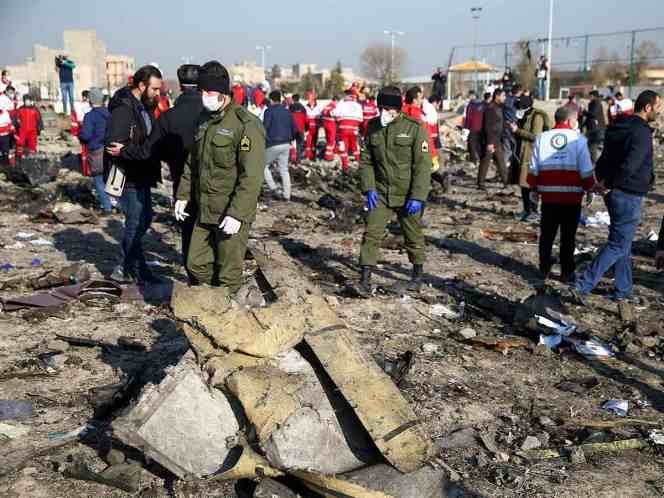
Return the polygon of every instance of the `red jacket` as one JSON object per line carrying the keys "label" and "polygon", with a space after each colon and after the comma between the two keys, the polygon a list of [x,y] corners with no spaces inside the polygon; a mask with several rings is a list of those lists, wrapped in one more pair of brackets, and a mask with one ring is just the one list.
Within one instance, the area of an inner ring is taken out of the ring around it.
{"label": "red jacket", "polygon": [[243,86],[239,84],[235,84],[232,89],[233,95],[233,102],[237,105],[241,106],[244,105],[246,94],[245,90]]}
{"label": "red jacket", "polygon": [[257,88],[254,90],[253,97],[254,103],[257,107],[261,107],[264,105],[265,101],[265,94],[261,89]]}
{"label": "red jacket", "polygon": [[18,108],[17,115],[19,122],[19,131],[23,134],[39,133],[43,130],[41,115],[38,109],[33,106],[25,107]]}
{"label": "red jacket", "polygon": [[15,134],[15,129],[9,112],[2,109],[0,109],[0,136],[4,136],[12,134]]}
{"label": "red jacket", "polygon": [[429,151],[432,157],[437,157],[437,151],[434,137],[432,133],[431,127],[426,123],[425,118],[425,114],[422,108],[418,106],[412,104],[408,104],[404,103],[402,107],[401,112],[415,119],[422,124],[423,128],[426,130],[428,138]]}
{"label": "red jacket", "polygon": [[463,127],[464,128],[477,133],[481,132],[483,128],[484,110],[484,103],[478,100],[469,103],[467,107]]}
{"label": "red jacket", "polygon": [[307,120],[307,114],[305,108],[299,103],[293,104],[289,107],[295,126],[300,133],[304,133]]}
{"label": "red jacket", "polygon": [[332,111],[336,109],[337,104],[338,103],[334,101],[330,101],[323,109],[321,113],[322,119],[324,121],[328,121],[335,122],[335,117],[332,116]]}
{"label": "red jacket", "polygon": [[365,100],[363,104],[363,120],[365,124],[372,119],[378,116],[379,114],[378,108],[376,102],[372,100]]}

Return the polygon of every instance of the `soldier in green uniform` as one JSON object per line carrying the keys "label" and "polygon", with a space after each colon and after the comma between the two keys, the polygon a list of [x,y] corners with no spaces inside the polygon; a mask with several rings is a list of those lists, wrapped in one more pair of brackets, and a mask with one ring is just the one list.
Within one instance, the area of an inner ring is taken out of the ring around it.
{"label": "soldier in green uniform", "polygon": [[202,92],[203,104],[207,112],[195,135],[195,145],[185,165],[184,172],[176,195],[175,218],[181,221],[187,216],[186,209],[187,203],[193,199],[199,207],[198,214],[186,262],[187,268],[197,283],[224,286],[234,293],[240,286],[249,230],[254,219],[263,178],[265,159],[265,132],[262,124],[257,118],[242,107],[232,103],[229,73],[218,61],[211,61],[201,67],[199,75],[199,87]]}
{"label": "soldier in green uniform", "polygon": [[385,227],[395,213],[405,237],[405,246],[413,268],[411,281],[408,286],[409,290],[420,290],[424,259],[425,242],[420,222],[424,205],[430,190],[432,162],[429,150],[429,139],[427,130],[417,121],[401,113],[402,102],[400,90],[396,87],[389,86],[382,89],[377,97],[381,115],[368,123],[368,134],[361,152],[360,166],[362,191],[366,197],[366,208],[368,212],[360,256],[361,274],[360,290],[364,294],[371,293],[371,273],[378,260],[380,246],[385,234]]}

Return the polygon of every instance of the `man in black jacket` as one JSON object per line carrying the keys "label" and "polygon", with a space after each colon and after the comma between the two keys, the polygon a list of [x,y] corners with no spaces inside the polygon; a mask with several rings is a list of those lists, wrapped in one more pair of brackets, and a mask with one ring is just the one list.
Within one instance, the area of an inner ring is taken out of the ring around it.
{"label": "man in black jacket", "polygon": [[[121,266],[116,267],[111,276],[113,280],[123,283],[140,282],[150,282],[156,280],[147,267],[142,245],[142,238],[149,229],[153,216],[151,196],[151,190],[161,179],[160,163],[156,158],[142,159],[126,159],[118,157],[111,160],[125,173],[126,181],[120,201],[120,205],[125,217],[125,225],[122,242],[123,261]],[[131,88],[118,90],[109,104],[111,115],[108,124],[105,142],[108,147],[114,143],[141,145],[146,142],[154,126],[153,111],[158,102],[162,81],[162,74],[155,66],[144,66],[134,74]]]}
{"label": "man in black jacket", "polygon": [[[282,96],[280,90],[274,90],[269,95],[270,105],[265,112],[263,122],[266,133],[266,163],[264,171],[264,177],[270,191],[276,196],[280,196],[286,201],[290,201],[291,185],[288,160],[289,158],[290,144],[296,137],[298,132],[291,113],[281,102]],[[271,171],[271,164],[277,163],[282,184],[281,190],[274,180]]]}
{"label": "man in black jacket", "polygon": [[508,177],[504,151],[502,143],[502,138],[504,130],[504,120],[503,109],[506,98],[506,92],[502,89],[496,89],[493,94],[492,102],[485,108],[482,134],[483,142],[483,150],[479,168],[477,185],[480,190],[486,190],[485,181],[492,159],[494,159],[497,167],[498,173],[505,187],[508,182]]}
{"label": "man in black jacket", "polygon": [[[173,192],[174,200],[184,168],[184,164],[194,144],[194,134],[203,115],[204,110],[200,91],[198,91],[198,76],[200,65],[186,64],[180,67],[177,72],[178,78],[182,92],[175,102],[174,106],[163,113],[156,122],[153,130],[148,139],[143,144],[130,144],[126,146],[119,143],[112,144],[106,150],[112,155],[127,160],[147,160],[151,158],[162,160],[168,164],[171,178],[173,182]],[[197,212],[196,202],[188,202],[186,209],[185,221],[181,223],[182,237],[182,249],[183,259],[185,263]]]}
{"label": "man in black jacket", "polygon": [[594,90],[589,93],[591,98],[587,109],[583,115],[583,125],[588,142],[592,163],[596,164],[605,137],[606,125],[606,121],[600,95],[598,91]]}
{"label": "man in black jacket", "polygon": [[652,131],[650,124],[656,120],[661,108],[661,98],[657,93],[647,90],[640,94],[636,102],[634,115],[624,117],[607,129],[603,153],[597,162],[596,173],[600,190],[606,191],[605,200],[611,220],[608,241],[571,290],[572,301],[585,306],[584,297],[594,289],[609,268],[614,267],[615,273],[615,291],[612,297],[619,302],[620,316],[624,316],[623,308],[628,307],[626,300],[632,296],[631,246],[638,226],[640,222],[643,199],[654,182],[653,161],[654,163]]}

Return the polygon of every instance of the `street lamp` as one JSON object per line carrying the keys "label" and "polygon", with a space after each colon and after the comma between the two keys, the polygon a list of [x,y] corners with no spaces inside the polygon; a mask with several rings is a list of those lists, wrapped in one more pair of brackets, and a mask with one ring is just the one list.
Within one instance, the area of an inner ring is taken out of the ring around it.
{"label": "street lamp", "polygon": [[549,0],[549,30],[548,37],[547,58],[548,62],[546,91],[546,95],[545,99],[548,101],[550,98],[551,74],[551,70],[552,64],[551,65],[552,49],[552,42],[553,22],[553,18],[554,0]]}
{"label": "street lamp", "polygon": [[256,50],[261,52],[261,57],[262,65],[264,72],[266,69],[266,52],[272,49],[270,48],[273,48],[269,45],[258,45],[260,46],[256,46]]}
{"label": "street lamp", "polygon": [[391,40],[390,70],[389,75],[390,73],[390,83],[392,83],[394,79],[394,58],[395,42],[396,36],[402,36],[406,33],[401,31],[388,30],[384,30],[384,34],[390,36]]}
{"label": "street lamp", "polygon": [[475,65],[474,78],[474,88],[477,93],[478,89],[478,83],[477,60],[477,47],[478,27],[478,23],[481,16],[482,7],[471,7],[470,12],[471,12],[471,16],[474,22],[474,30],[473,53],[473,60]]}

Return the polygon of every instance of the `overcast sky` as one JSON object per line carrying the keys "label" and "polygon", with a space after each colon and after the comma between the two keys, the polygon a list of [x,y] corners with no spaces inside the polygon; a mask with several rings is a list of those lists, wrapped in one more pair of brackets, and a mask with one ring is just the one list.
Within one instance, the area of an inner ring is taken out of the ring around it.
{"label": "overcast sky", "polygon": [[[172,78],[175,69],[187,56],[199,64],[213,58],[228,64],[243,60],[261,60],[255,46],[270,44],[272,48],[267,57],[268,64],[316,63],[320,66],[331,66],[338,60],[359,70],[359,54],[372,41],[388,41],[382,30],[391,29],[406,32],[396,42],[408,52],[408,75],[428,74],[435,65],[447,66],[451,46],[473,44],[473,22],[469,11],[471,6],[481,6],[483,10],[478,26],[478,43],[508,42],[524,37],[545,37],[548,24],[548,0],[425,0],[413,1],[395,0],[338,2],[329,0],[287,1],[243,0],[228,2],[220,0],[173,1],[112,0],[101,3],[88,0],[0,0],[0,65],[21,63],[30,55],[34,43],[61,48],[63,29],[96,29],[99,37],[107,44],[108,53],[135,55],[138,65],[154,61]],[[554,37],[664,26],[664,0],[555,0]],[[664,30],[651,35],[664,47]],[[626,42],[621,42],[620,50],[624,51]]]}

